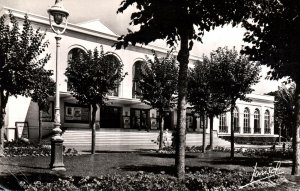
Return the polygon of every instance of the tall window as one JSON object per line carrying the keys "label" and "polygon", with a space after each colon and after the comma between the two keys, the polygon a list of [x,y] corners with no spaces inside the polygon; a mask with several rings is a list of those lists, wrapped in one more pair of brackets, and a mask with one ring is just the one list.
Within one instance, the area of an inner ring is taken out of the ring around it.
{"label": "tall window", "polygon": [[224,113],[220,115],[219,120],[219,132],[224,133],[228,133],[228,126],[226,124],[226,113]]}
{"label": "tall window", "polygon": [[[112,54],[107,54],[109,55],[104,56],[110,60],[110,63],[120,63],[120,61],[116,56]],[[118,96],[119,92],[119,88],[117,86],[115,89],[110,91],[108,94],[110,96]]]}
{"label": "tall window", "polygon": [[250,124],[250,116],[249,112],[250,113],[248,108],[245,108],[244,113],[244,118],[243,123],[244,133],[251,133]]}
{"label": "tall window", "polygon": [[270,134],[271,133],[270,124],[270,112],[267,110],[266,109],[264,116],[264,130],[265,134]]}
{"label": "tall window", "polygon": [[235,133],[240,133],[239,120],[239,116],[237,108],[234,108],[233,115],[234,130]]}
{"label": "tall window", "polygon": [[[68,54],[68,61],[72,60],[73,59],[79,59],[85,52],[85,51],[79,48],[74,48],[70,50]],[[67,91],[70,91],[70,86],[68,82],[67,83]]]}
{"label": "tall window", "polygon": [[258,109],[256,109],[254,113],[254,133],[256,133],[260,134],[261,133],[260,122],[260,113]]}
{"label": "tall window", "polygon": [[136,61],[133,66],[133,79],[132,94],[132,98],[137,98],[141,97],[139,95],[141,92],[141,90],[138,84],[138,81],[141,80],[141,76],[144,71],[145,71],[146,63],[142,61]]}

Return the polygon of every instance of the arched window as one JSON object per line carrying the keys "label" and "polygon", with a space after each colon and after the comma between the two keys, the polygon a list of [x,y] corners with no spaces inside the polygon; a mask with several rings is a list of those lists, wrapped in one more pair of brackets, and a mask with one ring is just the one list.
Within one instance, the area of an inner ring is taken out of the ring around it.
{"label": "arched window", "polygon": [[141,80],[141,76],[144,71],[145,71],[146,63],[143,61],[136,61],[133,66],[133,79],[132,94],[132,98],[137,98],[141,97],[139,95],[141,92],[141,90],[138,84],[138,81]]}
{"label": "arched window", "polygon": [[235,133],[240,133],[239,120],[239,116],[237,108],[234,108],[233,115],[234,130]]}
{"label": "arched window", "polygon": [[[68,54],[68,62],[71,60],[75,60],[80,58],[85,52],[85,51],[79,48],[74,48],[70,50]],[[67,85],[67,91],[70,91],[70,86],[68,82]]]}
{"label": "arched window", "polygon": [[[106,58],[110,59],[110,63],[120,63],[120,61],[116,56],[112,54],[109,54],[105,56]],[[118,96],[119,92],[119,88],[117,87],[113,90],[112,90],[107,94],[110,96]]]}
{"label": "arched window", "polygon": [[219,118],[219,132],[224,133],[228,133],[228,126],[225,124],[227,124],[226,121],[226,113],[224,113],[220,115]]}
{"label": "arched window", "polygon": [[70,50],[68,54],[68,60],[80,58],[80,56],[82,56],[85,52],[85,51],[79,48],[74,48]]}
{"label": "arched window", "polygon": [[254,113],[254,133],[260,134],[261,133],[260,122],[260,113],[258,109],[256,109]]}
{"label": "arched window", "polygon": [[264,133],[266,134],[270,134],[271,133],[270,124],[270,112],[267,110],[266,109],[264,116]]}
{"label": "arched window", "polygon": [[250,113],[248,108],[245,108],[244,113],[243,127],[244,133],[251,133],[250,124],[250,116],[249,112]]}

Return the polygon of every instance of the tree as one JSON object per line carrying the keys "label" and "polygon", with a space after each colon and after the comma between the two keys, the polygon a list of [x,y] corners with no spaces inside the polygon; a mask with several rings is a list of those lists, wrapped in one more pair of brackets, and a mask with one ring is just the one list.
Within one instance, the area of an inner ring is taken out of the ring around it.
{"label": "tree", "polygon": [[292,175],[299,175],[300,171],[300,152],[299,148],[300,140],[299,136],[300,132],[300,77],[299,73],[300,69],[300,40],[299,36],[300,28],[300,16],[299,1],[272,0],[270,1],[254,1],[251,12],[252,19],[245,20],[243,24],[247,31],[244,36],[244,41],[245,41],[251,44],[244,48],[243,52],[249,55],[251,60],[260,61],[261,64],[269,66],[271,69],[269,73],[272,79],[279,79],[285,77],[289,77],[290,80],[294,81],[296,85],[295,94],[295,124],[293,136],[293,160]]}
{"label": "tree", "polygon": [[296,96],[295,91],[296,87],[294,83],[293,82],[289,88],[288,88],[284,85],[280,86],[278,90],[276,95],[275,96],[275,114],[274,112],[275,122],[279,122],[281,128],[283,127],[285,132],[285,136],[286,138],[290,137],[294,133],[291,131],[295,126],[295,104]]}
{"label": "tree", "polygon": [[41,141],[42,137],[42,130],[41,132],[42,124],[42,115],[43,111],[46,112],[48,112],[49,108],[49,98],[50,96],[54,96],[55,87],[55,83],[53,79],[49,77],[53,75],[52,71],[41,70],[43,71],[43,74],[39,75],[39,79],[35,84],[30,96],[33,99],[31,100],[35,102],[38,104],[39,110],[39,142]]}
{"label": "tree", "polygon": [[176,174],[179,179],[184,179],[185,171],[185,143],[186,121],[186,107],[187,85],[187,78],[189,58],[189,53],[193,46],[193,40],[201,41],[204,31],[208,31],[215,27],[231,23],[235,26],[243,19],[247,17],[248,12],[246,10],[244,4],[249,2],[238,1],[234,0],[216,1],[205,0],[201,1],[179,0],[165,0],[161,1],[151,0],[146,1],[132,0],[123,0],[117,12],[121,13],[129,7],[134,4],[138,11],[131,14],[131,24],[140,27],[136,32],[129,31],[128,35],[122,35],[116,45],[116,49],[125,48],[129,45],[143,44],[147,44],[158,39],[165,39],[168,45],[173,46],[180,42],[179,51],[177,57],[179,64],[178,89],[178,101],[176,137],[176,151],[175,158]]}
{"label": "tree", "polygon": [[[211,66],[216,62],[212,62],[207,56],[203,56],[203,60],[201,62],[199,61],[194,64],[194,68],[190,70],[188,88],[188,101],[193,105],[193,109],[203,118],[209,117],[210,121],[210,148],[213,149],[213,117],[217,116],[226,111],[229,105],[227,99],[226,95],[221,91],[225,88],[220,88],[219,80],[215,80],[217,75],[224,70],[217,70],[220,69],[218,66],[213,67]],[[203,130],[203,152],[205,152],[205,127]],[[204,123],[204,127],[208,126]],[[204,122],[208,120],[203,120]],[[214,68],[214,70],[211,69]]]}
{"label": "tree", "polygon": [[189,73],[188,88],[187,100],[192,106],[195,112],[196,113],[200,115],[200,118],[203,122],[203,140],[202,144],[203,148],[202,152],[204,153],[206,148],[206,142],[205,144],[206,137],[207,115],[208,101],[210,97],[211,93],[209,86],[210,64],[209,66],[208,60],[207,58],[203,56],[203,61],[201,62],[196,62],[195,64],[195,68],[191,69]]}
{"label": "tree", "polygon": [[0,18],[0,90],[0,134],[1,132],[0,150],[2,153],[3,143],[3,132],[2,127],[4,123],[5,110],[10,96],[17,96],[19,95],[27,97],[31,95],[36,83],[39,82],[39,76],[42,75],[48,76],[52,74],[48,71],[43,69],[44,66],[50,58],[50,54],[43,54],[49,43],[48,41],[44,41],[45,33],[41,33],[38,29],[34,30],[26,14],[24,20],[23,27],[20,28],[17,20],[10,11],[9,16],[9,21],[7,22],[6,15],[2,15]]}
{"label": "tree", "polygon": [[215,87],[222,90],[229,99],[230,106],[231,120],[231,158],[235,157],[234,156],[234,130],[233,114],[236,103],[238,99],[246,101],[252,101],[245,96],[253,91],[252,86],[258,82],[260,77],[259,76],[260,69],[256,63],[250,62],[246,56],[239,55],[237,51],[234,48],[231,50],[226,47],[224,48],[219,48],[211,54],[212,58],[211,58],[214,63],[211,69],[219,72],[214,75],[216,79]]}
{"label": "tree", "polygon": [[121,82],[126,74],[123,74],[123,65],[115,56],[104,53],[102,46],[100,53],[96,47],[93,51],[89,50],[87,53],[83,52],[80,56],[76,57],[73,59],[69,60],[69,64],[66,70],[65,75],[67,76],[70,87],[70,91],[72,91],[73,96],[77,99],[80,104],[86,104],[90,106],[91,110],[91,119],[89,125],[92,130],[92,136],[91,153],[94,154],[95,152],[95,139],[96,133],[95,120],[97,109],[97,103],[100,107],[104,105],[107,98],[107,94],[117,88],[118,88]]}
{"label": "tree", "polygon": [[279,132],[280,138],[279,136],[279,141],[281,141],[281,135],[284,134],[284,136],[288,139],[292,137],[293,133],[293,128],[295,125],[295,91],[296,87],[294,83],[293,83],[288,87],[283,84],[279,86],[277,91],[273,92],[269,92],[268,95],[271,95],[275,97],[274,110],[274,120],[275,124],[274,126],[279,128]]}
{"label": "tree", "polygon": [[172,53],[173,52],[168,52],[166,56],[160,59],[154,51],[153,53],[154,58],[153,62],[150,58],[147,58],[147,64],[145,68],[145,72],[141,74],[141,79],[137,82],[139,87],[141,91],[137,92],[141,97],[142,101],[156,109],[159,113],[158,119],[159,123],[160,134],[159,149],[162,149],[163,145],[163,131],[162,120],[164,117],[165,110],[173,108],[175,104],[176,97],[174,96],[176,92],[177,88],[178,69],[176,65],[176,60]]}

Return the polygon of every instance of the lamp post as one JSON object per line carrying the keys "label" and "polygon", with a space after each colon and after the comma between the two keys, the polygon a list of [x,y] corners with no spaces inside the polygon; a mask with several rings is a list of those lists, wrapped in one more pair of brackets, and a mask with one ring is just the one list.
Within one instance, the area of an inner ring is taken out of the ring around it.
{"label": "lamp post", "polygon": [[[55,40],[56,38],[56,91],[55,98],[56,96],[55,109],[54,128],[52,131],[54,135],[51,139],[51,159],[50,166],[51,170],[58,171],[64,171],[66,170],[63,163],[63,139],[61,135],[62,130],[60,128],[61,124],[60,123],[60,101],[58,76],[59,68],[58,70],[59,59],[59,55],[58,55],[60,44],[59,40],[60,42],[61,37],[60,35],[64,33],[67,27],[67,19],[69,15],[68,11],[64,8],[62,1],[63,0],[56,0],[54,5],[49,9],[48,10],[50,26],[54,33],[56,33]],[[64,22],[63,26],[60,25]]]}

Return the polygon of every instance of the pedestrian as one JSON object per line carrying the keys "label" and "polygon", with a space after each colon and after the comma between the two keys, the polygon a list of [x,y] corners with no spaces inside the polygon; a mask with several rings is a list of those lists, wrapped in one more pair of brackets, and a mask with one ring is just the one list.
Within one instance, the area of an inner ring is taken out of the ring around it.
{"label": "pedestrian", "polygon": [[166,129],[163,133],[163,142],[164,146],[168,147],[169,145],[170,147],[169,134],[168,129]]}

